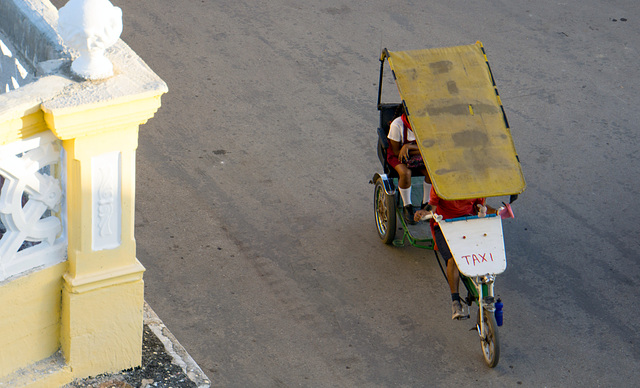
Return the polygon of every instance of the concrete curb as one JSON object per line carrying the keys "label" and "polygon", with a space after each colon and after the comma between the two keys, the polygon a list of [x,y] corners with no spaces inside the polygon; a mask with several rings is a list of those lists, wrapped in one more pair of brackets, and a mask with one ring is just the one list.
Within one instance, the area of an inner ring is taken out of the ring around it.
{"label": "concrete curb", "polygon": [[191,381],[195,383],[198,388],[210,388],[211,382],[201,369],[191,357],[186,350],[178,341],[160,319],[149,305],[145,301],[144,308],[144,322],[149,328],[163,344],[166,351],[173,359],[173,363],[177,365],[181,368]]}

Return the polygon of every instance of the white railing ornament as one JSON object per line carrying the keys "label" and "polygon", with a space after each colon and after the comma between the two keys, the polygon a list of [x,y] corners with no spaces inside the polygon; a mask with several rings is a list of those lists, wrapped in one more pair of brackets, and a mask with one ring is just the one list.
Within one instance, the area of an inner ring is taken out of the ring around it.
{"label": "white railing ornament", "polygon": [[113,75],[113,66],[111,62],[105,55],[106,50],[117,42],[122,32],[122,12],[120,8],[113,6],[109,0],[71,0],[59,10],[58,31],[66,45],[79,52],[80,56],[73,61],[71,68],[73,72],[85,79],[95,80],[107,78]]}
{"label": "white railing ornament", "polygon": [[48,174],[53,166],[60,163],[60,147],[51,131],[28,139],[0,147],[0,173],[2,185],[0,192],[0,218],[4,230],[0,235],[0,281],[8,277],[39,266],[55,263],[64,259],[63,243],[59,240],[62,236],[62,221],[56,216],[47,214],[61,210],[63,195],[61,181]]}

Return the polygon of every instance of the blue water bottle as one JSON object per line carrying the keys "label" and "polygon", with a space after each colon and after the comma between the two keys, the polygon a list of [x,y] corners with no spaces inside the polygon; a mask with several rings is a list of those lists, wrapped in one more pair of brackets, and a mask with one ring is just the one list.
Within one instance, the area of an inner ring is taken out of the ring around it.
{"label": "blue water bottle", "polygon": [[496,322],[498,326],[502,326],[503,324],[503,304],[500,298],[498,298],[496,303],[495,304],[495,316]]}

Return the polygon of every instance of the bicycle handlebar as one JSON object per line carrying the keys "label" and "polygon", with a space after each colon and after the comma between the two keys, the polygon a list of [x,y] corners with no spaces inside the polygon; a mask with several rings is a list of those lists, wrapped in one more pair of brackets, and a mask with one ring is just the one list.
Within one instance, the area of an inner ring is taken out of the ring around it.
{"label": "bicycle handlebar", "polygon": [[429,220],[434,219],[438,222],[442,219],[442,216],[439,215],[432,212],[431,212],[420,218],[420,221],[425,221]]}
{"label": "bicycle handlebar", "polygon": [[[437,222],[443,221],[442,220],[442,216],[437,214],[433,212],[431,212],[420,218],[420,221],[425,221],[433,219]],[[487,214],[474,216],[480,218],[497,216],[501,216],[502,211],[506,208],[505,207],[501,207],[497,210],[496,214]],[[512,218],[514,213],[510,213]],[[507,218],[504,216],[502,216],[502,218]],[[467,217],[461,217],[464,218],[469,218]]]}

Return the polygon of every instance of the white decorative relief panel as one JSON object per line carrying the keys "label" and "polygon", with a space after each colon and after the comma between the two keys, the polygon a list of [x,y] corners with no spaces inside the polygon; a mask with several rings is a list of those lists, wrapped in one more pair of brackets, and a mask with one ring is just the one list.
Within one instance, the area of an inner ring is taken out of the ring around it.
{"label": "white decorative relief panel", "polygon": [[122,218],[121,197],[121,153],[116,151],[93,157],[91,162],[92,168],[92,244],[92,249],[95,251],[106,249],[112,249],[121,245],[121,222]]}
{"label": "white decorative relief panel", "polygon": [[61,209],[63,194],[61,182],[52,174],[61,163],[61,146],[51,131],[9,144],[0,147],[0,182],[1,186],[0,201],[0,281],[12,276],[34,268],[58,263],[66,259],[66,240],[61,219],[56,215]]}

